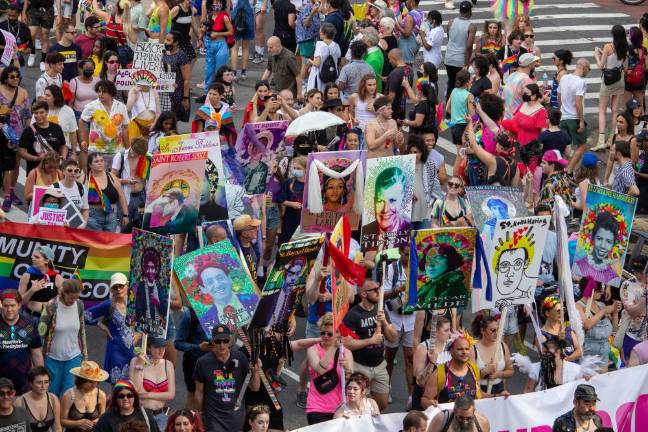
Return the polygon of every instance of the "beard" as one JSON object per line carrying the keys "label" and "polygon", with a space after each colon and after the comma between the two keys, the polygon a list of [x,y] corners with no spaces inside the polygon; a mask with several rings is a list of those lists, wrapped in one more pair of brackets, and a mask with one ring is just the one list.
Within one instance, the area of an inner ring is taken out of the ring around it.
{"label": "beard", "polygon": [[472,421],[468,422],[460,422],[456,422],[458,432],[473,432],[473,423]]}
{"label": "beard", "polygon": [[588,412],[581,414],[579,414],[580,419],[584,421],[588,421],[592,419],[594,414],[593,412],[589,411]]}

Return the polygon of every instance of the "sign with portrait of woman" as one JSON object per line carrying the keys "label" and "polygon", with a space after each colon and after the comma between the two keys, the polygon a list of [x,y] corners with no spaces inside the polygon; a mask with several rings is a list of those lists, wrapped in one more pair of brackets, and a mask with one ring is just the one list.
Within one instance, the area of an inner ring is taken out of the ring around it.
{"label": "sign with portrait of woman", "polygon": [[529,212],[525,205],[523,192],[516,187],[492,186],[478,186],[466,187],[466,195],[476,226],[487,243],[491,241],[494,234],[496,223],[499,220],[528,216]]}
{"label": "sign with portrait of woman", "polygon": [[403,309],[406,312],[422,310],[450,308],[466,306],[470,297],[471,277],[475,252],[476,228],[447,228],[425,229],[413,232],[412,246],[410,250],[410,260],[407,287]]}
{"label": "sign with portrait of woman", "polygon": [[229,240],[224,240],[184,255],[174,261],[174,271],[183,290],[200,323],[207,334],[211,335],[212,328],[221,324],[228,326],[232,331],[249,324],[259,299],[258,295],[247,269],[242,263],[238,253]]}
{"label": "sign with portrait of woman", "polygon": [[309,153],[308,158],[307,175],[305,181],[304,204],[301,215],[301,225],[304,232],[331,232],[342,216],[348,215],[350,225],[353,230],[357,229],[362,215],[364,186],[365,159],[366,151],[339,151],[335,152],[329,152]]}
{"label": "sign with portrait of woman", "polygon": [[637,198],[590,184],[587,191],[585,209],[582,216],[581,223],[572,270],[576,276],[588,276],[601,283],[618,287],[621,282],[622,271],[631,231]]}

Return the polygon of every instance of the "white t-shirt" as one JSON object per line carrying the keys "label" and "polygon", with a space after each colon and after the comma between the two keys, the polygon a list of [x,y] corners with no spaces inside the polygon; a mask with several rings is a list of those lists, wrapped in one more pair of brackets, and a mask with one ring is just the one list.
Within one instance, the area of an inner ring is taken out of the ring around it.
{"label": "white t-shirt", "polygon": [[56,304],[57,312],[56,321],[56,325],[51,345],[50,351],[48,356],[59,361],[67,361],[81,354],[79,343],[79,336],[80,324],[77,304],[75,303],[70,306],[64,305],[57,297]]}
{"label": "white t-shirt", "polygon": [[[73,109],[66,105],[64,105],[60,108],[56,109],[50,109],[48,112],[48,121],[59,125],[63,131],[66,141],[66,146],[71,150],[70,135],[78,130],[78,125]],[[35,124],[35,119],[32,115],[31,124]]]}
{"label": "white t-shirt", "polygon": [[[581,370],[581,365],[567,361],[563,361],[563,370],[562,383],[564,384],[575,381],[583,377]],[[540,363],[532,363],[529,373],[529,378],[537,383],[535,390],[536,391],[546,390],[540,388],[540,381],[539,377],[540,369]]]}
{"label": "white t-shirt", "polygon": [[558,89],[558,93],[560,94],[562,119],[578,119],[576,108],[576,96],[581,96],[584,98],[586,92],[587,84],[583,78],[572,73],[564,76],[560,81]]}
{"label": "white t-shirt", "polygon": [[110,112],[106,112],[106,107],[97,99],[87,104],[83,110],[81,116],[81,120],[90,123],[89,130],[89,152],[99,152],[113,154],[123,148],[122,135],[122,129],[127,128],[129,121],[129,115],[124,103],[114,99],[110,108]]}
{"label": "white t-shirt", "polygon": [[35,96],[36,98],[44,96],[45,88],[51,85],[56,85],[62,88],[62,75],[58,74],[54,77],[52,77],[46,73],[43,73],[38,79],[35,84]]}
{"label": "white t-shirt", "polygon": [[[118,176],[121,169],[121,174],[120,179],[131,179],[130,166],[128,160],[128,156],[127,152],[130,152],[130,149],[126,150],[121,150],[115,154],[112,164],[112,170],[115,170]],[[122,184],[122,188],[124,192],[127,202],[130,202],[130,184]]]}
{"label": "white t-shirt", "polygon": [[[62,182],[58,182],[58,189],[64,194],[67,199],[75,204],[79,210],[84,210],[89,209],[88,198],[88,193],[87,186],[82,185],[76,181],[71,188],[65,187]],[[84,191],[82,196],[79,194],[79,190]]]}
{"label": "white t-shirt", "polygon": [[430,62],[434,64],[438,69],[440,65],[442,60],[442,46],[444,38],[444,31],[442,26],[438,26],[430,29],[426,34],[426,41],[431,47],[428,51],[423,47],[423,54],[424,62]]}

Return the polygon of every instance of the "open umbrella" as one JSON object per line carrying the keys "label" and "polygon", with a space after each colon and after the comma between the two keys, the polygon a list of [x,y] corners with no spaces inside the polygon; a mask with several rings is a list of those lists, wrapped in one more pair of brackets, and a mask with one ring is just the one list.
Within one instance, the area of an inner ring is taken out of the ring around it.
{"label": "open umbrella", "polygon": [[285,136],[288,137],[293,137],[311,132],[325,129],[329,127],[344,124],[344,121],[337,116],[328,112],[322,111],[315,111],[303,115],[291,122],[286,131]]}

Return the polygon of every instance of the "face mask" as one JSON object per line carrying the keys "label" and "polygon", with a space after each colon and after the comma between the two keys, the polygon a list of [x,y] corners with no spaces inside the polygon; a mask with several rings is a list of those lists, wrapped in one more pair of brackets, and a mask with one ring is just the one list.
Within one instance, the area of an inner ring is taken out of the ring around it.
{"label": "face mask", "polygon": [[473,66],[471,65],[468,70],[468,71],[470,75],[474,75],[475,74],[475,70]]}
{"label": "face mask", "polygon": [[212,10],[218,12],[222,10],[222,4],[220,3],[214,3],[212,6]]}
{"label": "face mask", "polygon": [[304,174],[304,171],[299,169],[293,169],[291,172],[293,177],[298,178],[303,178]]}
{"label": "face mask", "polygon": [[522,96],[522,100],[525,102],[530,102],[531,100],[531,96],[525,93]]}
{"label": "face mask", "polygon": [[174,50],[173,49],[173,45],[171,44],[164,44],[165,50],[170,51]]}
{"label": "face mask", "polygon": [[56,203],[47,203],[43,205],[45,208],[54,209],[58,209],[59,207],[60,206]]}
{"label": "face mask", "polygon": [[87,78],[92,77],[93,73],[94,75],[94,70],[84,69],[83,72],[83,76]]}

